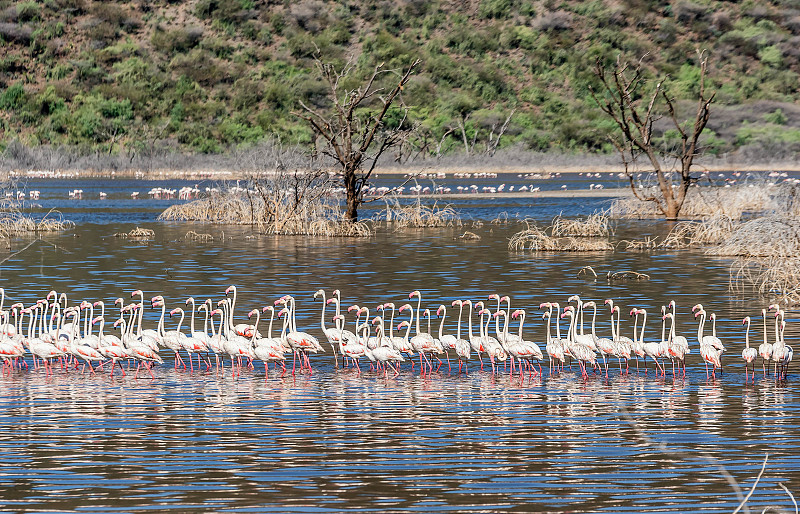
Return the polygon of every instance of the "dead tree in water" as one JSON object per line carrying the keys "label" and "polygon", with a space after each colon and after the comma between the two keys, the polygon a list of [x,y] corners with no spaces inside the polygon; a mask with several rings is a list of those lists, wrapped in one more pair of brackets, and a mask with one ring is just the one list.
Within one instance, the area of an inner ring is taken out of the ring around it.
{"label": "dead tree in water", "polygon": [[[699,179],[690,175],[694,159],[700,152],[699,139],[709,119],[711,105],[716,93],[707,96],[705,85],[708,60],[702,51],[699,55],[700,75],[697,108],[693,123],[689,120],[678,122],[673,100],[664,88],[664,80],[659,81],[647,96],[641,91],[645,86],[641,60],[633,67],[618,58],[610,71],[598,60],[594,71],[604,89],[600,95],[590,88],[592,96],[602,111],[612,118],[621,132],[621,137],[610,137],[612,143],[620,153],[633,194],[640,200],[654,203],[667,220],[676,220],[684,203],[689,187]],[[680,137],[681,142],[677,150],[659,149],[653,139],[653,126],[662,116],[656,112],[659,101],[664,101],[665,109]],[[655,193],[643,195],[635,182],[634,175],[637,170],[637,162],[641,157],[647,160],[656,176],[658,189]],[[672,179],[666,174],[673,171],[679,173],[680,181],[674,189]],[[664,169],[667,160],[674,160],[677,165],[672,169]]]}
{"label": "dead tree in water", "polygon": [[[316,67],[327,86],[327,96],[332,105],[329,112],[323,112],[300,102],[303,111],[291,113],[307,121],[314,133],[326,141],[322,153],[335,160],[346,194],[346,219],[352,222],[358,221],[358,207],[363,203],[368,181],[380,157],[385,151],[401,142],[409,129],[407,118],[408,111],[400,97],[401,110],[389,126],[387,116],[393,103],[399,98],[404,87],[421,61],[417,59],[403,73],[383,69],[383,63],[375,67],[368,79],[355,89],[346,89],[346,83],[351,81],[355,63],[351,59],[340,69],[316,59]],[[385,73],[396,73],[400,78],[390,91],[375,82]]]}

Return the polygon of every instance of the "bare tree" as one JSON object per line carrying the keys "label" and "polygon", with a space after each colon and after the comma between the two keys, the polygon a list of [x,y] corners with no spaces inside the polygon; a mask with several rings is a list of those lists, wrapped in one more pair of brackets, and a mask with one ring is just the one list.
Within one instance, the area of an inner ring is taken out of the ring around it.
{"label": "bare tree", "polygon": [[[711,106],[716,93],[707,94],[705,87],[708,59],[704,52],[699,52],[700,75],[696,114],[693,120],[679,121],[676,114],[675,103],[664,88],[664,80],[659,81],[648,95],[641,91],[646,88],[641,59],[634,67],[618,58],[610,72],[598,60],[594,70],[603,87],[603,91],[599,94],[590,88],[592,96],[602,111],[612,118],[621,132],[621,136],[609,138],[620,154],[634,195],[641,200],[653,202],[667,220],[676,220],[684,203],[689,188],[698,178],[691,176],[691,169],[695,157],[700,153],[699,138],[709,119]],[[664,115],[659,113],[659,104],[662,100],[665,111],[681,137],[681,143],[674,149],[660,148],[654,140],[653,125]],[[641,158],[648,160],[656,176],[658,188],[654,193],[642,195],[634,180],[635,172],[640,171],[637,161]],[[672,172],[679,174],[680,182],[673,188]]]}
{"label": "bare tree", "polygon": [[[338,174],[341,178],[346,194],[346,219],[352,222],[358,221],[358,208],[364,201],[365,187],[381,155],[388,149],[403,141],[408,130],[407,121],[408,109],[402,102],[401,92],[421,61],[416,59],[404,72],[383,69],[383,63],[375,67],[369,78],[359,86],[348,90],[345,84],[353,79],[354,61],[350,60],[340,69],[315,57],[317,70],[328,86],[327,93],[331,106],[330,112],[324,112],[300,102],[303,111],[291,113],[307,121],[314,132],[324,140],[323,154],[333,159],[339,167]],[[385,120],[390,108],[398,98],[402,108],[402,118],[392,127],[386,127]],[[400,79],[390,91],[376,84],[382,74],[395,73]],[[377,98],[377,109],[368,109]]]}

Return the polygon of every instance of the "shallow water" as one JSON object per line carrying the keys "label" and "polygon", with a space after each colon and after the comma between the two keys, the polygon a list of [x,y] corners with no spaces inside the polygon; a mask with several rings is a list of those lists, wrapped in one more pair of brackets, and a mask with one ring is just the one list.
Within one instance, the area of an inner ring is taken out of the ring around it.
{"label": "shallow water", "polygon": [[[528,308],[525,337],[542,342],[545,330],[535,308],[543,301],[561,301],[575,293],[594,299],[615,298],[623,308],[644,307],[651,313],[646,338],[659,338],[658,307],[674,298],[678,304],[678,330],[691,340],[687,379],[655,378],[652,371],[622,375],[612,363],[608,379],[597,374],[583,380],[574,368],[560,375],[509,379],[506,371],[494,376],[473,360],[467,375],[442,369],[425,378],[406,364],[396,379],[334,368],[331,354],[313,356],[314,374],[265,374],[259,363],[236,379],[226,372],[177,372],[168,354],[152,379],[57,371],[54,377],[23,369],[0,379],[0,486],[3,509],[17,511],[48,510],[141,511],[148,510],[259,511],[305,511],[355,509],[378,511],[631,511],[732,512],[737,496],[718,468],[721,464],[747,489],[759,473],[765,452],[770,454],[767,469],[750,503],[754,513],[769,505],[792,506],[777,482],[800,492],[800,406],[793,369],[785,383],[758,375],[756,385],[743,385],[741,317],[759,313],[762,303],[728,291],[728,261],[695,253],[521,254],[507,251],[508,238],[521,226],[488,223],[501,212],[546,220],[559,212],[586,212],[604,206],[605,199],[536,199],[483,201],[459,205],[468,219],[466,227],[380,233],[371,239],[321,239],[257,236],[247,228],[155,223],[165,201],[145,200],[76,208],[65,199],[53,199],[68,218],[80,222],[74,233],[48,236],[0,265],[0,281],[11,300],[29,303],[55,289],[69,293],[70,301],[126,298],[135,288],[167,297],[168,307],[182,306],[186,296],[220,298],[229,284],[239,285],[236,318],[287,293],[297,296],[299,327],[319,336],[320,304],[311,298],[316,289],[342,289],[343,301],[371,307],[385,301],[405,302],[409,291],[420,289],[424,305],[433,309],[457,298],[485,299],[489,293],[510,294],[514,308]],[[698,353],[690,309],[698,301],[719,315],[717,328],[728,349],[723,359],[725,370],[716,380],[707,380]],[[142,243],[112,236],[138,225],[156,230],[156,239]],[[650,274],[650,281],[605,281],[605,272],[631,269]],[[661,223],[618,225],[617,235],[663,232]],[[213,242],[183,241],[187,230],[212,233]],[[576,274],[584,265],[592,265],[601,277],[596,282]],[[465,229],[481,234],[480,242],[456,239]],[[148,308],[144,324],[153,328],[160,313]],[[606,310],[602,309],[597,331],[608,334]],[[10,252],[24,248],[32,240],[14,240]],[[752,338],[760,343],[760,319],[755,319]],[[455,331],[452,311],[448,311],[445,331]],[[791,321],[786,331],[789,342],[798,337]],[[65,191],[80,184],[59,184]],[[622,330],[631,331],[627,316]]]}

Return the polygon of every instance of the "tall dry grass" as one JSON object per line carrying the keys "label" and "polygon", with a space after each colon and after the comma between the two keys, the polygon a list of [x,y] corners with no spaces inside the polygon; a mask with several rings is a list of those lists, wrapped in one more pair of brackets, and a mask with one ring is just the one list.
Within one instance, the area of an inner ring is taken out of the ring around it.
{"label": "tall dry grass", "polygon": [[514,234],[509,241],[509,250],[521,251],[613,251],[614,247],[607,238],[610,234],[608,214],[604,212],[599,212],[582,219],[572,220],[566,219],[559,215],[554,218],[552,224],[545,227],[539,227],[530,222],[526,221],[526,229]]}
{"label": "tall dry grass", "polygon": [[730,269],[730,284],[732,289],[739,291],[749,288],[766,297],[792,304],[800,303],[800,217],[783,214],[774,214],[734,224],[728,235],[706,249],[705,254],[717,256],[735,257]]}
{"label": "tall dry grass", "polygon": [[288,235],[367,237],[372,233],[370,226],[363,222],[350,223],[345,220],[337,200],[332,194],[332,183],[326,173],[320,172],[267,173],[250,177],[244,188],[225,188],[195,201],[171,206],[159,216],[160,220],[196,221],[221,224],[253,225],[265,234]]}
{"label": "tall dry grass", "polygon": [[397,198],[384,198],[387,207],[377,214],[376,218],[389,222],[398,229],[407,228],[431,228],[438,227],[463,226],[460,214],[450,204],[440,208],[437,201],[430,205],[422,204],[420,197],[410,204],[402,205]]}
{"label": "tall dry grass", "polygon": [[560,214],[553,219],[551,226],[551,235],[554,237],[608,237],[610,234],[610,218],[606,210],[589,215],[585,218],[571,219],[565,218]]}
{"label": "tall dry grass", "polygon": [[14,235],[63,231],[74,229],[74,223],[64,219],[60,212],[53,209],[40,218],[25,211],[23,202],[16,199],[16,195],[6,196],[6,192],[16,193],[18,184],[7,172],[0,176],[0,239],[6,239]]}
{"label": "tall dry grass", "polygon": [[[730,187],[714,186],[694,186],[690,188],[680,214],[681,218],[700,219],[721,214],[732,219],[740,219],[745,215],[779,209],[791,200],[791,207],[796,209],[800,214],[800,201],[794,201],[797,196],[796,185],[779,185],[770,180],[759,178]],[[609,213],[612,218],[628,218],[640,219],[663,217],[653,202],[642,201],[632,195],[613,200]],[[661,194],[656,184],[649,184],[638,190],[641,197],[655,196],[659,198]]]}
{"label": "tall dry grass", "polygon": [[678,248],[714,244],[718,244],[729,238],[738,222],[724,213],[718,213],[702,221],[685,221],[677,223],[670,232],[658,245],[658,247],[665,248]]}

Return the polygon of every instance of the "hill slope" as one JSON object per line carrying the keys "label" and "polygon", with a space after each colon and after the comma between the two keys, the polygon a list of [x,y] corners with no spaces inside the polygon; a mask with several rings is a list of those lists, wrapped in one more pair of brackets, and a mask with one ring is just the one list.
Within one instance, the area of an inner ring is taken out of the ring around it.
{"label": "hill slope", "polygon": [[800,153],[800,11],[795,0],[748,0],[744,1],[680,0],[667,6],[656,0],[525,1],[499,0],[446,1],[402,0],[329,1],[209,0],[184,1],[142,0],[131,2],[75,0],[0,1],[0,142],[19,139],[29,144],[68,144],[99,152],[146,152],[159,145],[194,152],[214,152],[276,136],[282,141],[308,143],[312,133],[290,113],[299,98],[323,106],[325,89],[314,72],[311,54],[317,46],[323,59],[341,63],[350,55],[357,56],[357,73],[362,77],[378,62],[400,68],[420,56],[424,66],[403,94],[422,130],[415,148],[428,152],[443,149],[485,148],[493,127],[500,126],[512,107],[517,109],[501,144],[520,144],[535,150],[609,151],[605,136],[613,127],[593,106],[588,92],[595,60],[645,57],[650,75],[669,75],[669,91],[679,98],[690,99],[697,79],[696,48],[710,51],[711,78],[718,100],[705,137],[712,153],[735,151],[790,156]]}

